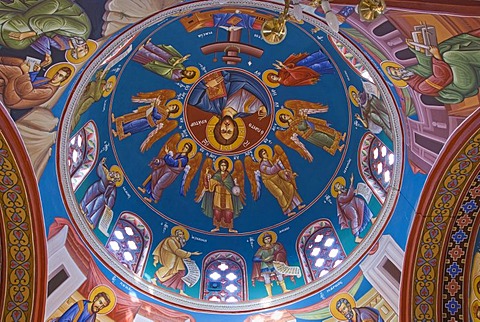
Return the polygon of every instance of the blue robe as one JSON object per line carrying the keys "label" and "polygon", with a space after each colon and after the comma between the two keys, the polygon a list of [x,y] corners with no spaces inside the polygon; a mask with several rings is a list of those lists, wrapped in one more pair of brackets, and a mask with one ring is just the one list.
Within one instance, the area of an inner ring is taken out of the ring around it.
{"label": "blue robe", "polygon": [[[235,71],[222,71],[226,90],[226,96],[211,100],[210,100],[207,94],[207,86],[203,81],[198,83],[192,91],[187,104],[195,106],[203,111],[217,115],[221,115],[224,108],[227,108],[226,103],[229,97],[238,91],[244,89],[257,98],[258,98],[267,109],[267,114],[272,113],[268,109],[270,100],[265,90],[261,89],[256,80],[249,75]],[[239,113],[234,116],[237,117],[244,117],[250,115],[249,113]]]}
{"label": "blue robe", "polygon": [[71,306],[62,316],[58,318],[53,320],[52,322],[96,322],[96,313],[90,313],[88,309],[88,305],[92,302],[85,300],[76,303]]}
{"label": "blue robe", "polygon": [[104,168],[105,168],[103,164],[99,163],[97,170],[97,174],[100,179],[91,185],[86,192],[81,202],[81,207],[86,216],[87,220],[95,227],[96,227],[107,205],[111,210],[114,205],[116,197],[116,186],[115,182],[108,180]]}

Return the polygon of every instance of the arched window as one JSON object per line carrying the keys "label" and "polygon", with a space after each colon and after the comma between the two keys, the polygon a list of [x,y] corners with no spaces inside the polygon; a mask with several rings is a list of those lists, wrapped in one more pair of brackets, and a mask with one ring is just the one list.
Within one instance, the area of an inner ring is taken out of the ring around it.
{"label": "arched window", "polygon": [[345,259],[346,255],[344,250],[334,228],[329,220],[324,219],[315,222],[303,230],[297,242],[297,252],[299,255],[302,269],[307,283],[311,282],[323,276],[332,270],[337,266]]}
{"label": "arched window", "polygon": [[227,302],[237,302],[247,300],[246,279],[246,268],[245,261],[241,256],[236,253],[228,251],[220,251],[211,253],[203,260],[203,275],[201,289],[202,299],[210,301]]}
{"label": "arched window", "polygon": [[70,139],[68,162],[70,176],[73,189],[75,191],[84,179],[93,168],[98,156],[98,132],[95,124],[93,121],[89,121]]}
{"label": "arched window", "polygon": [[363,179],[373,192],[382,205],[391,182],[391,176],[393,172],[393,166],[395,162],[395,158],[393,152],[381,141],[377,137],[371,133],[366,133],[361,141],[361,153],[359,153],[359,159],[358,161],[360,173]]}
{"label": "arched window", "polygon": [[110,235],[106,245],[107,250],[121,263],[136,274],[142,276],[151,242],[151,232],[147,225],[137,216],[136,214],[126,212],[121,214],[115,225],[115,226]]}

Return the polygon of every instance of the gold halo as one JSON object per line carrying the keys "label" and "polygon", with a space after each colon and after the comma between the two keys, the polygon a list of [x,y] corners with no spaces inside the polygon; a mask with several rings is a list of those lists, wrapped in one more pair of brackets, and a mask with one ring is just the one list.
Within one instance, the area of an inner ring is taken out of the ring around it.
{"label": "gold halo", "polygon": [[289,110],[285,108],[282,108],[276,112],[276,116],[275,117],[276,123],[280,126],[284,128],[288,128],[289,127],[288,123],[286,123],[280,120],[279,116],[282,114],[284,114],[289,115],[292,119],[293,117],[293,113]]}
{"label": "gold halo", "polygon": [[272,88],[275,88],[279,86],[281,84],[279,83],[275,83],[268,80],[267,76],[270,74],[274,74],[278,76],[278,72],[277,71],[272,69],[267,69],[269,70],[264,71],[262,75],[262,79],[264,83],[268,86]]}
{"label": "gold halo", "polygon": [[119,187],[123,184],[124,178],[122,169],[117,165],[112,165],[109,171],[112,172],[114,171],[119,173],[120,175],[120,181],[118,181],[114,184],[118,187]]}
{"label": "gold halo", "polygon": [[196,72],[196,76],[191,79],[190,79],[183,77],[181,81],[185,84],[192,84],[198,79],[200,75],[200,71],[197,67],[193,66],[189,66],[184,69],[186,70],[191,70]]}
{"label": "gold halo", "polygon": [[391,61],[384,61],[381,63],[381,67],[383,71],[390,81],[396,86],[402,88],[408,86],[407,82],[403,80],[401,80],[393,79],[389,73],[387,71],[387,67],[404,68],[404,66],[400,65],[401,64]]}
{"label": "gold halo", "polygon": [[113,90],[114,87],[116,83],[116,77],[114,74],[107,79],[106,84],[110,83],[108,82],[112,83],[112,87],[108,90],[104,90],[102,95],[105,97],[109,96]]}
{"label": "gold halo", "polygon": [[272,159],[273,155],[273,153],[272,149],[269,145],[263,144],[262,144],[255,149],[254,154],[255,159],[256,159],[259,163],[262,158],[260,157],[259,153],[262,148],[266,150],[267,155],[268,159]]}
{"label": "gold halo", "polygon": [[238,137],[234,142],[229,145],[223,145],[219,143],[215,137],[214,132],[215,125],[221,120],[218,116],[214,115],[210,119],[207,124],[206,129],[206,137],[211,146],[215,149],[219,151],[231,151],[237,149],[244,141],[246,137],[246,129],[245,124],[242,118],[238,117],[234,119],[238,127]]}
{"label": "gold halo", "polygon": [[63,62],[64,63],[58,63],[53,65],[46,71],[45,76],[46,78],[51,79],[53,78],[57,71],[64,67],[66,67],[70,69],[71,73],[69,77],[60,83],[60,86],[63,86],[69,82],[73,77],[75,72],[75,68],[72,64]]}
{"label": "gold halo", "polygon": [[177,118],[182,114],[183,110],[183,104],[180,100],[176,99],[172,100],[170,100],[167,104],[167,106],[172,106],[170,105],[176,104],[180,107],[179,108],[178,112],[170,114],[169,113],[169,118]]}
{"label": "gold halo", "polygon": [[94,302],[93,301],[96,295],[102,292],[106,293],[110,300],[110,303],[104,308],[97,312],[99,314],[107,314],[111,312],[115,306],[116,305],[116,301],[117,299],[115,294],[112,289],[105,285],[99,285],[92,289],[89,294],[88,298],[90,302]]}
{"label": "gold halo", "polygon": [[477,286],[480,282],[480,275],[477,275],[473,281],[473,285],[472,285],[474,292],[475,296],[480,300],[480,293],[479,291],[480,285],[478,286]]}
{"label": "gold halo", "polygon": [[345,186],[346,185],[346,181],[344,177],[340,176],[339,176],[332,182],[331,189],[331,195],[335,198],[337,198],[339,192],[335,191],[334,187],[336,183],[340,183]]}
{"label": "gold halo", "polygon": [[74,58],[72,54],[72,49],[68,49],[65,53],[65,58],[70,62],[74,64],[79,64],[85,61],[93,55],[98,46],[96,42],[88,38],[86,42],[89,49],[87,54],[83,57],[79,58]]}
{"label": "gold halo", "polygon": [[188,138],[183,138],[177,145],[177,151],[182,151],[186,143],[190,143],[192,145],[192,149],[190,153],[188,154],[188,158],[191,159],[196,155],[197,151],[197,146],[195,142],[192,139]]}
{"label": "gold halo", "polygon": [[340,293],[336,295],[335,295],[330,302],[329,307],[331,315],[340,321],[346,321],[347,319],[336,309],[336,305],[337,301],[341,298],[345,298],[350,303],[352,308],[356,307],[356,303],[355,300],[351,294],[347,293]]}
{"label": "gold halo", "polygon": [[270,234],[272,238],[272,239],[271,243],[274,244],[277,240],[277,234],[275,232],[271,231],[266,231],[262,233],[257,237],[257,241],[260,246],[264,246],[265,244],[263,240],[265,234]]}
{"label": "gold halo", "polygon": [[479,322],[480,320],[475,314],[478,309],[478,308],[480,305],[480,301],[475,299],[471,305],[471,311],[470,309],[471,316],[474,322]]}
{"label": "gold halo", "polygon": [[350,85],[348,89],[350,98],[353,104],[358,107],[359,105],[359,104],[358,100],[354,98],[352,94],[355,93],[356,93],[358,97],[359,92],[357,88],[355,86],[351,85]]}
{"label": "gold halo", "polygon": [[190,237],[188,230],[182,226],[174,226],[171,230],[171,236],[175,236],[177,230],[181,230],[183,233],[186,241],[188,241]]}
{"label": "gold halo", "polygon": [[214,163],[214,167],[215,171],[218,171],[219,169],[219,162],[222,160],[226,160],[228,163],[228,171],[231,171],[233,168],[233,161],[228,157],[223,156],[218,158],[217,158]]}

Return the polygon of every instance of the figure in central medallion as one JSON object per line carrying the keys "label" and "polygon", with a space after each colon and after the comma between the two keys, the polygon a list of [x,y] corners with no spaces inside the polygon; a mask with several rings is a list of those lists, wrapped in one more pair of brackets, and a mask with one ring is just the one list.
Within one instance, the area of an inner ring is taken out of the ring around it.
{"label": "figure in central medallion", "polygon": [[[214,152],[226,153],[237,152],[243,148],[251,149],[253,144],[259,143],[267,134],[272,122],[273,102],[267,90],[255,76],[240,69],[227,68],[208,73],[196,84],[192,88],[186,100],[187,104],[185,115],[187,125],[190,132],[200,145]],[[253,132],[252,128],[259,129]]]}

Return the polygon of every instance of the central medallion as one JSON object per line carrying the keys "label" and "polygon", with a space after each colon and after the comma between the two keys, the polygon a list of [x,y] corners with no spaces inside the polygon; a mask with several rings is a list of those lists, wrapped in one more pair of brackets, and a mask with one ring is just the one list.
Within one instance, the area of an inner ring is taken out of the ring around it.
{"label": "central medallion", "polygon": [[187,129],[193,139],[203,148],[213,153],[221,155],[236,155],[250,150],[258,146],[265,138],[272,127],[274,115],[274,106],[271,94],[256,75],[237,68],[220,68],[207,73],[194,84],[187,95],[184,116]]}

